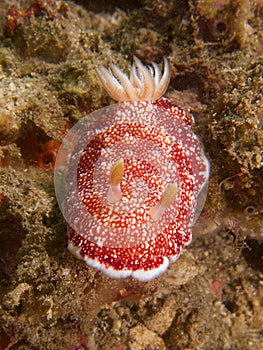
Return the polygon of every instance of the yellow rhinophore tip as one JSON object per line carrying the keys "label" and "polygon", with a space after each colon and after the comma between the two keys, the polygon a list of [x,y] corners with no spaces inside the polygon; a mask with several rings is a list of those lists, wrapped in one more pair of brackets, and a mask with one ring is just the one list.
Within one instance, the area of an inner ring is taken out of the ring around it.
{"label": "yellow rhinophore tip", "polygon": [[167,187],[166,191],[163,194],[160,201],[153,207],[149,210],[149,213],[153,220],[154,221],[158,221],[161,217],[166,209],[171,205],[175,198],[178,191],[178,186],[175,184],[169,184]]}
{"label": "yellow rhinophore tip", "polygon": [[121,200],[122,196],[122,194],[120,186],[124,173],[124,160],[121,158],[114,163],[111,170],[110,179],[110,186],[107,195],[107,200],[111,203],[115,203]]}

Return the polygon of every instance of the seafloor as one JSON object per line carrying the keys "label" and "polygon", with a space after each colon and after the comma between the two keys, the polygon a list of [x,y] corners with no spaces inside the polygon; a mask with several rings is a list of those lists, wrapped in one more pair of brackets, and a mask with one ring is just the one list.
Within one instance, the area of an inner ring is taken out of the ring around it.
{"label": "seafloor", "polygon": [[[263,63],[263,2],[259,0],[151,0],[105,1],[1,0],[0,7],[0,232],[1,237],[0,254],[0,349],[89,350],[213,350],[218,349],[255,350],[263,348],[263,285],[262,281],[263,201]],[[94,67],[113,61],[126,71],[134,54],[145,63],[162,62],[162,56],[169,57],[172,69],[172,79],[167,95],[173,101],[192,111],[195,117],[195,130],[204,144],[211,166],[211,174],[207,201],[201,216],[194,229],[193,241],[180,258],[165,274],[152,282],[140,283],[133,280],[112,280],[75,259],[67,250],[66,226],[55,198],[53,179],[54,160],[61,140],[69,128],[84,115],[112,102],[103,89],[95,73]]]}

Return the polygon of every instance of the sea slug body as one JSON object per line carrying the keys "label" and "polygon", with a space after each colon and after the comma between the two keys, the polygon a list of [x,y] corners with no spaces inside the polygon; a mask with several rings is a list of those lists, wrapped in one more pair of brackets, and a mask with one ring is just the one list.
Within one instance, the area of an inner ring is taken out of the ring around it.
{"label": "sea slug body", "polygon": [[76,257],[85,261],[87,265],[97,268],[112,278],[123,278],[131,276],[141,281],[148,281],[162,274],[179,256],[182,249],[191,242],[192,235],[191,228],[203,206],[209,173],[209,165],[197,136],[193,132],[191,127],[192,117],[180,107],[172,105],[170,101],[162,97],[168,86],[170,78],[170,70],[168,60],[164,58],[164,69],[163,74],[156,63],[145,67],[136,56],[131,67],[130,78],[112,63],[110,71],[104,67],[97,68],[98,75],[105,89],[117,103],[92,113],[78,122],[65,138],[58,154],[55,175],[55,188],[59,204],[68,224],[69,241],[68,248]]}

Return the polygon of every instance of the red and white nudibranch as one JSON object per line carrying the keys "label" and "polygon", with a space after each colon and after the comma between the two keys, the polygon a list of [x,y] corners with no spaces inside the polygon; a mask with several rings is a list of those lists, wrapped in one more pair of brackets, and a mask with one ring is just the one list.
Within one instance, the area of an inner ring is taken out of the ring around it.
{"label": "red and white nudibranch", "polygon": [[192,116],[162,97],[168,86],[170,78],[170,70],[168,60],[164,58],[164,69],[163,74],[156,63],[145,67],[136,56],[131,67],[130,77],[123,73],[118,66],[112,64],[109,70],[104,67],[97,68],[98,75],[104,87],[112,98],[119,102],[92,113],[78,122],[65,138],[59,151],[55,176],[55,185],[57,197],[62,211],[68,223],[69,240],[68,248],[76,257],[85,261],[88,266],[94,267],[113,278],[123,278],[131,276],[141,281],[149,281],[166,271],[170,262],[174,262],[179,256],[182,249],[191,242],[191,228],[203,206],[209,173],[209,165],[197,136],[193,132],[191,126]]}

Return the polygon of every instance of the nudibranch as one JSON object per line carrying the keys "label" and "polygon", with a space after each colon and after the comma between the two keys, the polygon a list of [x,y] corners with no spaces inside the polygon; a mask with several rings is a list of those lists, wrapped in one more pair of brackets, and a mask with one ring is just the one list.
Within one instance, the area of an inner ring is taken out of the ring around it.
{"label": "nudibranch", "polygon": [[130,78],[114,63],[109,70],[102,66],[97,69],[97,73],[105,89],[117,103],[96,111],[85,117],[74,126],[64,140],[58,153],[55,174],[55,188],[59,204],[68,224],[69,243],[67,248],[78,258],[85,261],[87,265],[96,268],[112,278],[125,278],[130,276],[141,281],[148,281],[162,274],[179,256],[183,248],[191,242],[192,235],[191,228],[203,206],[209,173],[209,165],[198,137],[194,134],[191,125],[194,118],[178,106],[173,105],[169,100],[162,97],[168,86],[170,79],[169,61],[165,57],[163,73],[156,63],[145,67],[136,56],[130,70]]}

